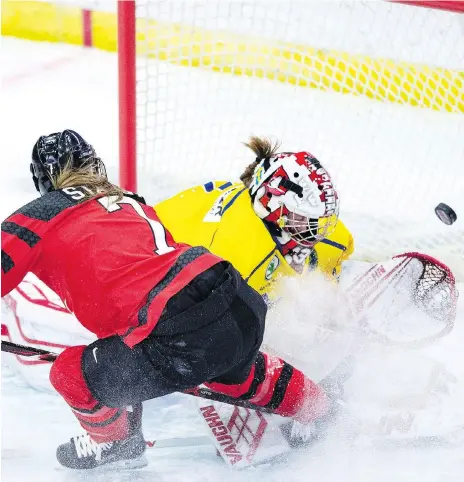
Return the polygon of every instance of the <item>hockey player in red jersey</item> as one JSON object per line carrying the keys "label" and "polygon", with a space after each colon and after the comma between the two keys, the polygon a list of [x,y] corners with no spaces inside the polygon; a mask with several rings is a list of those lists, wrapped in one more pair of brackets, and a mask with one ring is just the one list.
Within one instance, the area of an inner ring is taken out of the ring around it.
{"label": "hockey player in red jersey", "polygon": [[140,197],[122,190],[108,181],[104,165],[91,146],[77,132],[66,130],[39,138],[33,148],[31,170],[35,186],[42,196],[21,208],[2,223],[2,297],[14,289],[29,270],[58,294],[80,323],[97,336],[98,340],[87,346],[74,346],[63,351],[54,363],[50,373],[50,381],[67,403],[87,433],[75,437],[57,448],[57,460],[68,468],[87,469],[110,463],[136,466],[142,464],[145,445],[141,428],[142,401],[193,388],[204,383],[211,389],[237,399],[245,400],[302,423],[309,423],[325,415],[329,409],[329,401],[322,389],[285,361],[259,351],[263,336],[266,307],[260,295],[246,283],[232,265],[203,248],[177,243],[166,230],[151,207]]}

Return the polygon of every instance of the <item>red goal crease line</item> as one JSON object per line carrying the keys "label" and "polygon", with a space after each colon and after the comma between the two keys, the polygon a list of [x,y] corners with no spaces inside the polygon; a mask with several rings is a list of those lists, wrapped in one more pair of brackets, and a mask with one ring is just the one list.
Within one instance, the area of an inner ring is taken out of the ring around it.
{"label": "red goal crease line", "polygon": [[429,8],[442,10],[454,12],[464,12],[464,0],[406,0],[386,0],[392,3],[399,3],[412,6]]}
{"label": "red goal crease line", "polygon": [[[305,45],[270,39],[258,39],[235,34],[199,28],[172,22],[163,22],[152,19],[139,18],[134,21],[132,36],[131,27],[127,22],[119,21],[124,27],[121,38],[126,36],[137,40],[137,54],[183,67],[193,67],[220,73],[266,79],[296,86],[367,97],[377,100],[423,107],[441,111],[464,113],[464,72],[449,69],[352,54],[348,52],[320,49]],[[118,18],[116,12],[93,11],[61,4],[32,1],[22,2],[11,0],[2,0],[2,34],[28,38],[33,40],[58,41],[116,51],[118,42]],[[464,12],[464,1],[394,1],[390,3],[405,3]],[[135,18],[135,3],[131,0],[121,2],[124,11],[133,8]],[[128,62],[123,46],[119,53]]]}

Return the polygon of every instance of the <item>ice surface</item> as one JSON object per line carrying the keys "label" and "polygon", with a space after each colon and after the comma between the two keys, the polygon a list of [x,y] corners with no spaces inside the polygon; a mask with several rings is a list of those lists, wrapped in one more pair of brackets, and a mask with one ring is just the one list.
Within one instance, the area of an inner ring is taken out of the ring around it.
{"label": "ice surface", "polygon": [[[78,424],[59,396],[49,391],[40,392],[32,389],[14,372],[9,355],[2,355],[2,479],[9,482],[40,481],[54,482],[85,481],[211,481],[219,480],[244,482],[265,479],[269,481],[360,482],[406,481],[411,482],[457,482],[464,479],[464,462],[462,447],[452,448],[435,447],[382,451],[369,447],[351,447],[332,438],[310,450],[292,454],[281,461],[238,473],[227,469],[210,446],[179,449],[148,449],[149,466],[134,472],[79,474],[59,468],[54,455],[57,446],[79,431]],[[68,46],[40,44],[2,38],[3,95],[2,102],[3,123],[1,152],[2,186],[0,213],[3,218],[35,196],[28,168],[31,146],[39,135],[66,128],[76,129],[96,144],[107,165],[111,177],[116,180],[117,166],[117,125],[116,56],[111,54]],[[388,365],[381,353],[373,353],[358,376],[359,386],[350,387],[365,410],[383,388],[402,393],[423,375],[423,356],[432,356],[441,361],[456,377],[462,389],[463,374],[461,349],[464,338],[461,324],[464,320],[464,306],[461,298],[456,331],[432,348],[419,354],[408,354],[407,367],[395,358]],[[146,439],[198,435],[203,428],[188,396],[175,395],[145,404],[144,426]],[[455,401],[448,407],[459,415],[460,404]],[[445,135],[446,129],[440,117],[436,124]],[[330,347],[326,353],[335,355],[339,347]],[[409,376],[397,377],[401,366]],[[344,99],[341,105],[349,109],[349,100]],[[384,366],[384,370],[375,370],[375,363]],[[148,190],[146,194],[149,200],[154,194]],[[306,306],[307,314],[312,307]]]}

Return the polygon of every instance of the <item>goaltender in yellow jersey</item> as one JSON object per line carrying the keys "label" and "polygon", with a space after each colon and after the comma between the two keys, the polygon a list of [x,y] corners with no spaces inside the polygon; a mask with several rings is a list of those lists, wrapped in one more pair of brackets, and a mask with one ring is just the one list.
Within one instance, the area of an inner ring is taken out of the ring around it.
{"label": "goaltender in yellow jersey", "polygon": [[[331,181],[317,159],[305,153],[290,153],[276,154],[276,145],[272,146],[267,140],[253,137],[247,145],[258,155],[256,161],[250,165],[241,177],[241,182],[214,181],[188,189],[154,206],[158,216],[177,241],[206,247],[215,254],[231,262],[239,271],[245,280],[267,300],[272,301],[275,282],[282,276],[298,276],[317,269],[331,278],[336,278],[340,272],[342,262],[350,256],[353,250],[353,237],[337,216],[333,224],[334,214],[328,209],[331,196],[326,196],[321,210],[306,213],[304,206],[292,204],[292,199],[309,198],[309,208],[315,208],[310,189],[316,187],[318,199],[325,193],[321,186],[325,184],[326,194],[331,194]],[[277,209],[273,209],[272,198],[279,200]],[[298,222],[290,223],[291,216],[294,211]],[[319,221],[315,230],[310,227],[313,220]],[[264,196],[259,191],[261,187],[265,188]],[[322,218],[333,221],[320,223]],[[308,164],[311,176],[308,182]],[[262,210],[263,203],[267,208]]]}

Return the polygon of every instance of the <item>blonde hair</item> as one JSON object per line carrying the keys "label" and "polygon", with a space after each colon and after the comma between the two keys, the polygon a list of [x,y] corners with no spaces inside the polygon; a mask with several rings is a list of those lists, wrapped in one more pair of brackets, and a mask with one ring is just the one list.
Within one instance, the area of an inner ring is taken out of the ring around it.
{"label": "blonde hair", "polygon": [[106,177],[99,174],[95,173],[94,166],[90,164],[81,167],[77,169],[72,168],[69,162],[61,171],[57,176],[51,179],[53,185],[56,190],[70,187],[85,186],[88,191],[84,199],[89,199],[97,195],[103,194],[105,196],[117,196],[116,202],[122,199],[124,195],[124,191],[119,187],[110,183]]}
{"label": "blonde hair", "polygon": [[274,156],[277,152],[281,143],[277,140],[274,142],[267,138],[255,136],[251,136],[249,140],[244,145],[253,151],[256,156],[256,160],[252,163],[248,165],[240,177],[240,179],[246,187],[249,187],[252,181],[254,171],[256,167],[262,159]]}

